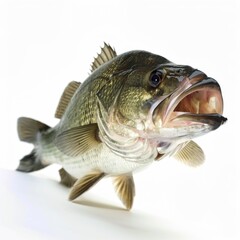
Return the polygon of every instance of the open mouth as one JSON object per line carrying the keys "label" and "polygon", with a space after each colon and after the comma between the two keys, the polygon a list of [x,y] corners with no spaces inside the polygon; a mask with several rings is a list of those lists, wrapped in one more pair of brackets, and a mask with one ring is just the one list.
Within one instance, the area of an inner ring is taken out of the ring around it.
{"label": "open mouth", "polygon": [[204,88],[191,92],[187,95],[181,100],[180,101],[174,110],[174,112],[183,112],[195,114],[211,114],[213,113],[222,114],[223,110],[223,104],[221,95],[219,91],[219,90],[207,88],[202,87]]}
{"label": "open mouth", "polygon": [[155,114],[159,116],[161,115],[161,122],[162,126],[169,128],[176,128],[193,125],[200,125],[200,126],[208,124],[214,129],[218,128],[222,124],[227,120],[227,119],[222,116],[223,110],[223,101],[220,86],[214,79],[210,78],[203,78],[196,81],[196,77],[190,79],[186,77],[185,84],[174,93],[155,109]]}

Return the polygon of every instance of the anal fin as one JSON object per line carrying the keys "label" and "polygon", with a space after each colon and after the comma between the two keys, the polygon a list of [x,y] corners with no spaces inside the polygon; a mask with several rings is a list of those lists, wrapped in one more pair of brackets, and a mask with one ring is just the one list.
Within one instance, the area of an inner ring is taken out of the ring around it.
{"label": "anal fin", "polygon": [[135,186],[132,174],[130,175],[122,175],[115,177],[114,181],[115,189],[120,199],[124,205],[129,211],[132,207],[135,194]]}
{"label": "anal fin", "polygon": [[95,172],[90,173],[85,176],[84,177],[77,180],[75,184],[74,184],[69,196],[69,200],[73,200],[80,196],[81,195],[88,190],[103,178],[106,174],[102,172],[95,171]]}
{"label": "anal fin", "polygon": [[72,176],[66,171],[64,171],[66,170],[62,168],[59,170],[59,174],[61,178],[60,183],[68,187],[72,187],[75,183],[78,180]]}

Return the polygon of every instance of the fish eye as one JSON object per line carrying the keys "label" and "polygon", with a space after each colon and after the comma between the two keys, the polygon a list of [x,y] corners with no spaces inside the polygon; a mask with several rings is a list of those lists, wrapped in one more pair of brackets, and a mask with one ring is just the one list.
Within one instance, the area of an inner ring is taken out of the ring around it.
{"label": "fish eye", "polygon": [[159,85],[162,81],[163,76],[162,72],[158,71],[154,71],[151,75],[149,81],[150,86],[154,87],[155,88],[159,86]]}

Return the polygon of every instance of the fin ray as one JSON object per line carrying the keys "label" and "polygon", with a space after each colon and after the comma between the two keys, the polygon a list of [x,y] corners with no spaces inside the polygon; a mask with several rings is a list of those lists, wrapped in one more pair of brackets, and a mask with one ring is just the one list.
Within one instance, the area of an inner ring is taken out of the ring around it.
{"label": "fin ray", "polygon": [[192,140],[187,143],[188,144],[184,143],[184,145],[177,152],[174,156],[176,159],[190,166],[194,167],[203,164],[205,158],[204,153],[200,146]]}
{"label": "fin ray", "polygon": [[135,186],[134,182],[133,177],[132,175],[123,175],[115,177],[114,181],[115,189],[120,199],[124,205],[129,211],[132,207],[135,194]]}
{"label": "fin ray", "polygon": [[75,199],[81,195],[92,187],[98,182],[106,175],[105,173],[96,171],[97,172],[93,172],[89,174],[88,174],[82,178],[78,179],[74,185],[71,191],[69,196],[69,200],[71,200],[71,201]]}
{"label": "fin ray", "polygon": [[58,148],[61,151],[65,154],[69,156],[74,157],[78,156],[96,147],[100,142],[100,141],[97,136],[98,136],[98,127],[96,123],[93,123],[95,124],[91,124],[77,127],[65,131],[56,137],[55,144]]}
{"label": "fin ray", "polygon": [[59,119],[62,117],[68,105],[74,94],[80,85],[80,82],[79,82],[74,81],[70,82],[64,90],[64,92],[63,92],[58,105],[55,113],[55,117]]}
{"label": "fin ray", "polygon": [[115,57],[117,56],[116,51],[109,45],[104,42],[104,46],[105,47],[101,48],[101,53],[95,58],[94,59],[94,60],[91,66],[91,72],[95,71],[98,68],[105,63],[109,61]]}
{"label": "fin ray", "polygon": [[46,131],[46,130],[50,128],[49,126],[41,122],[30,118],[22,117],[18,119],[17,125],[18,135],[20,140],[26,142],[31,143],[35,143],[35,140],[36,142],[38,132]]}

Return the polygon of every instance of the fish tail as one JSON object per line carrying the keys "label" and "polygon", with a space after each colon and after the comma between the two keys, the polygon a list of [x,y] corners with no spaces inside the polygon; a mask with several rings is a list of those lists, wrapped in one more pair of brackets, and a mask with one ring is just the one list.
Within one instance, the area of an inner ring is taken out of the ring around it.
{"label": "fish tail", "polygon": [[20,161],[19,165],[16,170],[18,171],[25,172],[30,172],[42,169],[49,165],[50,164],[44,164],[40,156],[39,157],[36,150],[38,142],[40,138],[42,133],[48,130],[50,127],[45,124],[33,119],[24,117],[22,117],[18,119],[17,125],[18,135],[20,140],[26,142],[31,143],[35,146],[31,153],[23,157]]}

